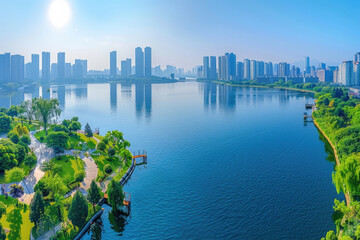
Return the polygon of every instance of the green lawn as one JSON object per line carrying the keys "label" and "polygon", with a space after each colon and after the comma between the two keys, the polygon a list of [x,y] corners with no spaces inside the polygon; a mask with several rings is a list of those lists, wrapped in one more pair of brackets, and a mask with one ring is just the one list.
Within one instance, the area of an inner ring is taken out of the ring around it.
{"label": "green lawn", "polygon": [[118,158],[111,161],[108,160],[108,157],[103,154],[99,155],[91,154],[92,158],[93,158],[97,165],[99,170],[98,169],[97,181],[98,181],[103,178],[106,174],[104,170],[104,166],[109,163],[112,167],[113,171],[117,169],[121,164]]}
{"label": "green lawn", "polygon": [[64,155],[59,157],[61,158],[56,157],[50,160],[56,164],[61,166],[61,171],[57,174],[62,178],[69,178],[71,181],[72,183],[75,179],[74,178],[74,173],[81,170],[84,170],[84,162],[79,158],[75,159],[75,157],[73,156],[68,155]]}
{"label": "green lawn", "polygon": [[[29,206],[27,206],[25,211],[25,209],[21,209],[22,222],[23,222],[21,226],[21,239],[30,239],[30,234],[31,230],[34,225],[34,224],[30,222],[29,217]],[[6,214],[5,216],[4,214],[0,220],[0,222],[5,229],[10,229],[10,223],[6,221],[7,216],[16,206],[17,199],[16,199],[9,197],[6,200],[4,195],[0,195],[0,201],[7,205]]]}
{"label": "green lawn", "polygon": [[122,165],[122,167],[114,177],[114,178],[116,181],[120,181],[123,176],[124,176],[126,172],[130,167],[132,162],[131,160],[127,160],[126,165],[125,163],[123,167]]}

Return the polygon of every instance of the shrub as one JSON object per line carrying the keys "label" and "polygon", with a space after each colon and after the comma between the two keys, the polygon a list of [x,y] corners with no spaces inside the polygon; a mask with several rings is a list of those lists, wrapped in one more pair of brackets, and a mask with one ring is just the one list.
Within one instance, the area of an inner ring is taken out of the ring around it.
{"label": "shrub", "polygon": [[34,189],[35,192],[40,191],[43,195],[45,197],[49,195],[49,190],[47,188],[45,183],[45,179],[43,178],[42,180],[41,178],[35,186]]}
{"label": "shrub", "polygon": [[83,171],[77,171],[76,173],[75,171],[74,178],[76,182],[82,182],[84,180],[85,176],[85,172]]}
{"label": "shrub", "polygon": [[12,132],[9,132],[8,136],[13,143],[17,144],[19,142],[20,138],[18,133],[16,132],[10,131]]}
{"label": "shrub", "polygon": [[112,171],[113,170],[110,164],[106,164],[104,167],[104,171],[108,174],[110,174]]}
{"label": "shrub", "polygon": [[103,142],[99,142],[97,146],[97,150],[102,151],[104,151],[106,148],[106,144]]}
{"label": "shrub", "polygon": [[31,140],[29,136],[28,135],[24,135],[20,138],[20,142],[21,141],[27,145],[29,145],[31,142]]}
{"label": "shrub", "polygon": [[52,131],[58,132],[62,131],[68,133],[69,133],[69,131],[67,127],[63,125],[57,125],[52,128],[54,130]]}
{"label": "shrub", "polygon": [[108,154],[111,156],[114,156],[116,152],[114,148],[110,147],[108,150]]}
{"label": "shrub", "polygon": [[8,182],[18,182],[22,180],[24,178],[25,174],[23,169],[21,168],[15,167],[10,170],[6,170],[5,173],[5,177]]}
{"label": "shrub", "polygon": [[37,160],[36,156],[34,155],[29,155],[24,159],[24,163],[25,165],[30,167],[36,164]]}
{"label": "shrub", "polygon": [[62,168],[59,164],[54,164],[51,170],[52,170],[53,174],[57,174],[61,172]]}

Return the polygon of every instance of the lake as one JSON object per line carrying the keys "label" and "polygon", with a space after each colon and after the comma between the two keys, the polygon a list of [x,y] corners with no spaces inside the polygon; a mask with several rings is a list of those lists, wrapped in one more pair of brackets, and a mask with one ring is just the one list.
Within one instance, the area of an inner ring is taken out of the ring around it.
{"label": "lake", "polygon": [[306,103],[313,102],[313,94],[286,90],[258,88],[238,88],[201,82],[182,82],[165,84],[81,84],[53,85],[12,93],[0,93],[0,107],[7,107],[11,104],[18,104],[25,99],[38,96],[58,98],[63,111],[61,118],[79,117],[83,127],[88,122],[93,129],[99,128],[102,135],[109,130],[119,129],[131,144],[130,151],[146,150],[148,154],[148,164],[137,168],[124,190],[132,195],[132,215],[125,222],[109,213],[109,207],[105,206],[105,212],[92,229],[83,239],[128,239],[320,239],[329,230],[335,228],[332,217],[334,198],[343,199],[342,195],[337,195],[331,176],[334,166],[334,160],[329,147],[321,139],[314,123],[304,123],[303,118]]}

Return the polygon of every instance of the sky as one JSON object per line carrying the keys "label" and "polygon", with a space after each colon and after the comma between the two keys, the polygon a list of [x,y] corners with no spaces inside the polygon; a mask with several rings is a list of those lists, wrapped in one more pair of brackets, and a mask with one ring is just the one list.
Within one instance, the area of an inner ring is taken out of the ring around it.
{"label": "sky", "polygon": [[0,52],[25,55],[25,62],[30,61],[31,53],[51,52],[51,61],[56,63],[56,53],[62,51],[66,52],[66,62],[72,62],[76,59],[88,59],[88,68],[99,70],[109,68],[109,52],[114,50],[118,51],[118,67],[121,59],[130,58],[134,59],[135,47],[152,47],[153,65],[161,65],[163,69],[167,64],[182,67],[186,70],[202,64],[202,56],[219,56],[227,52],[234,52],[237,56],[237,60],[241,62],[244,58],[276,62],[285,61],[303,66],[304,56],[310,56],[312,65],[323,61],[330,65],[338,64],[345,60],[351,60],[355,52],[360,51],[360,15],[357,10],[360,6],[360,0],[286,0],[117,0],[66,0],[70,7],[71,15],[67,24],[60,29],[51,23],[48,11],[53,0],[0,0]]}

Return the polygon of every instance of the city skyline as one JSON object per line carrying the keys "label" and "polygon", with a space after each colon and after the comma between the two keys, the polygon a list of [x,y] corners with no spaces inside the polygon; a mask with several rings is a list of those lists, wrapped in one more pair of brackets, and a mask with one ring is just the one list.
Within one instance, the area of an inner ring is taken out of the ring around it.
{"label": "city skyline", "polygon": [[[302,64],[304,56],[311,56],[314,61],[326,62],[330,65],[338,65],[354,52],[358,51],[356,40],[359,34],[353,30],[354,24],[359,17],[351,10],[360,5],[354,1],[346,1],[350,4],[337,1],[294,1],[290,2],[280,1],[273,3],[262,1],[255,3],[248,1],[228,1],[220,3],[213,1],[199,1],[190,4],[190,1],[176,1],[168,2],[160,0],[150,3],[143,1],[127,2],[108,1],[100,5],[93,1],[67,1],[70,7],[70,21],[61,28],[54,26],[49,19],[48,13],[51,2],[36,0],[23,3],[8,1],[0,3],[4,13],[0,16],[3,30],[0,34],[1,52],[9,52],[25,56],[25,62],[29,62],[33,53],[40,54],[44,51],[55,53],[66,52],[68,61],[85,58],[89,60],[89,69],[100,70],[108,68],[108,52],[116,50],[119,58],[124,59],[133,56],[132,50],[138,46],[151,46],[157,54],[153,55],[153,65],[174,65],[188,70],[202,62],[198,60],[205,55],[219,56],[224,52],[233,52],[240,58],[277,62],[284,61],[294,64],[298,62]],[[55,62],[56,56],[52,53],[50,62]],[[198,28],[206,21],[206,29]]]}

